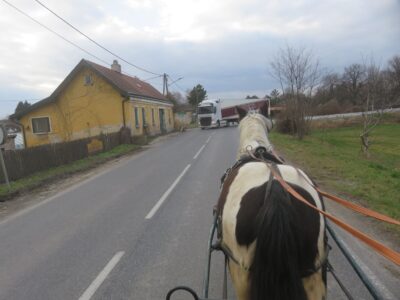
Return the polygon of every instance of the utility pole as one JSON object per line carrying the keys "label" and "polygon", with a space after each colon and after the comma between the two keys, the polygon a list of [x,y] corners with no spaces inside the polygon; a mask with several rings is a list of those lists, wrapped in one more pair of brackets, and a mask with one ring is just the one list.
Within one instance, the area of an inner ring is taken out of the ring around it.
{"label": "utility pole", "polygon": [[163,94],[164,96],[168,94],[168,77],[166,73],[164,73],[163,76]]}
{"label": "utility pole", "polygon": [[181,77],[170,83],[168,83],[168,74],[164,73],[163,76],[163,95],[168,95],[169,91],[169,89],[168,91],[169,86],[182,79],[184,78],[182,77]]}
{"label": "utility pole", "polygon": [[3,149],[0,148],[0,160],[5,181],[7,186],[9,190],[11,190],[11,186],[9,180],[7,171],[4,160],[3,155]]}
{"label": "utility pole", "polygon": [[[5,181],[9,190],[11,190],[11,187],[9,182],[8,175],[4,160],[3,155],[3,149],[0,148],[0,161],[2,169],[4,176]],[[6,144],[5,143],[7,139],[7,132],[1,125],[0,128],[0,145]]]}

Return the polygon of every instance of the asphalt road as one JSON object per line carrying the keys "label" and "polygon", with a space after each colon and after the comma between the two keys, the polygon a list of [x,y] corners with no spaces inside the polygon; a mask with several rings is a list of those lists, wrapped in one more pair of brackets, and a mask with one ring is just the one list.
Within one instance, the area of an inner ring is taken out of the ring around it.
{"label": "asphalt road", "polygon": [[[203,282],[207,241],[212,220],[212,209],[217,200],[221,174],[235,162],[238,137],[237,127],[214,130],[193,130],[162,140],[143,152],[99,174],[33,206],[0,221],[0,299],[82,299],[164,299],[168,289],[178,285],[188,285],[200,293]],[[389,299],[400,295],[398,280],[399,269],[378,268],[383,263],[378,259],[374,264],[373,273],[374,281]],[[369,299],[368,295],[334,247],[331,257],[331,262],[357,299]],[[215,299],[221,296],[222,276],[222,255],[216,255],[213,260],[210,296]],[[329,278],[329,299],[345,299],[335,282]],[[367,266],[374,257],[368,252],[365,256]],[[359,254],[360,245],[353,246],[350,239],[350,246]],[[182,295],[178,299],[191,299]],[[231,285],[229,297],[233,298]],[[364,254],[357,259],[364,260]]]}

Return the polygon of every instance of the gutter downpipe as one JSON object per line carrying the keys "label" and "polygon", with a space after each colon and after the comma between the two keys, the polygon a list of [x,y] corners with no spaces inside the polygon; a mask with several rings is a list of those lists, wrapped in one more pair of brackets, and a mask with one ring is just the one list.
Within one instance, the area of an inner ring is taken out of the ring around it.
{"label": "gutter downpipe", "polygon": [[122,101],[122,109],[123,123],[124,129],[126,126],[126,122],[125,111],[124,107],[125,107],[124,103],[130,100],[129,97],[130,96],[125,96],[125,97]]}

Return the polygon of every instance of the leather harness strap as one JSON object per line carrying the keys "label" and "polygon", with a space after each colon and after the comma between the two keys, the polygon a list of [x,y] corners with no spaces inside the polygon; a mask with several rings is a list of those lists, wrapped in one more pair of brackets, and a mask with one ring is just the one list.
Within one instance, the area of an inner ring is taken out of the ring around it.
{"label": "leather harness strap", "polygon": [[[261,149],[256,149],[262,151],[255,151],[256,155],[259,155],[262,159],[258,158],[253,154],[248,156],[244,156],[239,159],[234,165],[225,172],[221,179],[221,187],[225,180],[230,174],[232,170],[236,169],[249,162],[259,161],[263,161],[265,163],[269,162],[275,166],[283,162],[275,153],[270,154],[269,152],[264,151]],[[222,251],[226,257],[246,271],[250,271],[250,267],[240,263],[238,259],[234,256],[232,252],[228,246],[224,244],[222,236],[222,228],[221,211],[217,210],[214,212],[218,214],[217,224],[218,241],[214,248]],[[317,265],[310,269],[304,270],[301,275],[302,278],[307,277],[319,271],[323,266],[327,264],[328,260],[328,255],[330,248],[328,246],[324,254]],[[274,173],[270,171],[270,176],[267,183],[265,192],[264,197],[263,206],[265,205],[268,197],[270,195],[272,184],[274,177]],[[279,174],[279,170],[275,171]],[[266,217],[264,214],[262,218]],[[263,210],[265,215],[265,209]]]}
{"label": "leather harness strap", "polygon": [[[352,210],[365,215],[366,216],[374,218],[381,221],[396,225],[400,225],[400,221],[394,219],[385,215],[379,213],[358,205],[353,203],[334,195],[328,193],[321,190],[317,187],[314,184],[310,183],[319,193],[325,197],[334,201]],[[284,162],[274,150],[275,149],[271,149],[271,153],[276,159],[282,163],[284,163]],[[304,177],[303,173],[299,172],[300,175]]]}
{"label": "leather harness strap", "polygon": [[[258,161],[266,163],[270,168],[275,177],[285,189],[297,199],[325,216],[331,220],[336,224],[360,240],[391,261],[400,266],[400,253],[393,250],[380,243],[372,238],[330,214],[321,210],[307,201],[286,182],[283,179],[278,173],[275,167],[267,162],[258,158],[249,150],[249,155]],[[400,226],[400,222],[396,220],[384,215],[360,206],[320,190],[313,185],[314,188],[322,195],[346,207],[370,217],[386,222]],[[272,154],[277,160],[282,161],[275,151],[272,151]],[[300,171],[300,175],[304,176]]]}
{"label": "leather harness strap", "polygon": [[366,208],[355,204],[338,197],[325,192],[314,186],[315,189],[322,195],[348,208],[365,215],[382,221],[396,225],[400,225],[400,221],[394,219],[379,213]]}
{"label": "leather harness strap", "polygon": [[332,215],[324,211],[313,205],[306,200],[287,183],[283,179],[278,173],[274,167],[274,166],[264,162],[268,165],[276,180],[294,197],[308,206],[317,211],[348,232],[360,240],[388,259],[398,265],[400,265],[400,253],[397,252],[389,248],[365,234],[351,226]]}
{"label": "leather harness strap", "polygon": [[[292,196],[306,205],[317,211],[345,230],[380,254],[396,264],[400,266],[400,253],[389,248],[360,231],[334,216],[324,211],[313,205],[306,200],[289,185],[280,175],[276,165],[270,163],[261,158],[257,157],[250,151],[248,151],[250,157],[256,161],[266,163],[274,177]],[[397,225],[400,225],[400,222],[387,216],[373,211],[350,202],[320,190],[313,185],[314,188],[322,195],[346,207],[355,211],[382,221]],[[230,171],[235,168],[239,167],[250,160],[242,159],[227,171],[221,180],[222,184],[225,178],[225,177],[229,175]],[[283,162],[277,154],[273,150],[272,155],[279,163]],[[304,175],[300,172],[303,177]]]}

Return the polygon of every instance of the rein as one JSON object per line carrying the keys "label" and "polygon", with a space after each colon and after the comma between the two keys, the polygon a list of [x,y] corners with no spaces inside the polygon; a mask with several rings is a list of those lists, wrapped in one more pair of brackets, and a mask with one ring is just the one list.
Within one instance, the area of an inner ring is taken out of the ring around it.
{"label": "rein", "polygon": [[[264,160],[257,157],[250,151],[247,152],[254,160],[265,163],[269,168],[275,179],[281,184],[283,188],[295,198],[311,208],[315,210],[329,219],[337,225],[373,249],[380,254],[396,264],[400,266],[400,253],[397,252],[389,248],[360,231],[334,216],[322,210],[310,203],[302,196],[293,189],[280,175],[275,165],[271,164]],[[367,215],[389,223],[400,225],[400,222],[391,218],[356,205],[352,203],[348,203],[346,206]],[[348,202],[338,197],[332,196],[327,193],[323,192],[322,195],[329,195],[328,198],[335,200],[340,203]],[[321,191],[314,186],[314,187],[319,193]]]}
{"label": "rein", "polygon": [[[250,148],[247,148],[247,150],[251,155],[242,156],[232,167],[228,168],[224,175],[222,176],[221,181],[221,186],[232,171],[240,167],[249,162],[261,161],[267,164],[270,169],[277,164],[282,164],[283,160],[278,156],[274,153],[272,148],[268,151],[263,147],[258,147],[253,154]],[[251,267],[243,265],[237,258],[235,258],[232,252],[227,245],[224,244],[222,238],[222,209],[214,211],[217,215],[217,225],[218,240],[214,247],[214,248],[222,251],[226,257],[229,257],[230,261],[232,261],[239,266],[245,271],[250,271]],[[318,264],[311,269],[305,270],[301,275],[302,278],[307,277],[319,271],[323,266],[327,264],[330,247],[328,246],[323,256],[320,260]],[[271,171],[266,188],[263,202],[262,207],[264,206],[271,191],[272,184],[274,177],[274,173]],[[263,214],[262,219],[266,216]],[[265,215],[265,209],[260,211],[264,211]],[[275,172],[279,172],[278,170]],[[259,157],[255,156],[258,155]]]}

